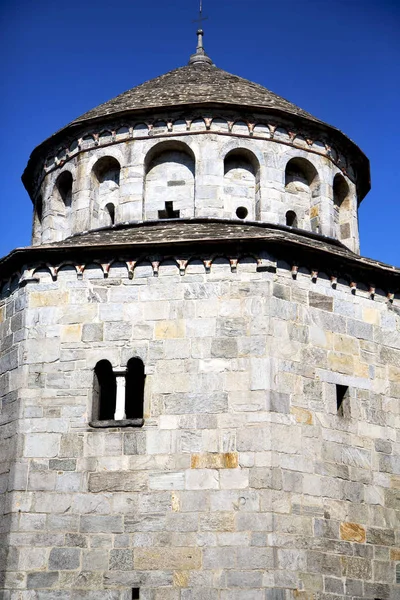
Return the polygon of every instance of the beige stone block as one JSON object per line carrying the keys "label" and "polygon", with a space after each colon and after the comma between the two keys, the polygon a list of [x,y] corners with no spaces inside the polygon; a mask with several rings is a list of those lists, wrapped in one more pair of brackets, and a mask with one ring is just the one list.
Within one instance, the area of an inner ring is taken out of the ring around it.
{"label": "beige stone block", "polygon": [[379,324],[380,318],[379,312],[377,309],[373,308],[369,308],[365,307],[362,313],[364,322],[366,322],[372,324]]}
{"label": "beige stone block", "polygon": [[333,333],[334,350],[346,354],[358,354],[359,350],[358,340],[352,337],[340,334]]}
{"label": "beige stone block", "polygon": [[364,527],[356,523],[346,522],[342,522],[340,525],[340,537],[342,540],[351,541],[359,543],[365,543],[366,539],[366,532]]}
{"label": "beige stone block", "polygon": [[81,324],[69,324],[71,325],[66,325],[62,327],[61,332],[61,342],[79,342],[81,338],[82,326]]}
{"label": "beige stone block", "polygon": [[319,215],[319,208],[316,204],[315,206],[312,206],[310,210],[310,218],[313,218]]}
{"label": "beige stone block", "polygon": [[180,572],[182,571],[175,571],[173,574],[173,581],[174,587],[187,587],[188,585],[189,579],[189,575],[186,571]]}
{"label": "beige stone block", "polygon": [[366,364],[360,363],[359,361],[355,360],[354,365],[354,375],[358,377],[367,378],[369,378],[369,366]]}
{"label": "beige stone block", "polygon": [[174,548],[161,547],[163,548],[136,548],[134,551],[134,570],[188,570],[199,569],[201,566],[201,552],[199,548],[172,547]]}
{"label": "beige stone block", "polygon": [[4,320],[4,309],[2,306],[0,309],[0,322],[1,324]]}
{"label": "beige stone block", "polygon": [[313,425],[313,417],[312,412],[306,409],[299,407],[293,406],[292,405],[290,413],[294,415],[297,422],[309,425]]}
{"label": "beige stone block", "polygon": [[395,561],[400,561],[400,548],[391,548],[390,553],[390,560]]}
{"label": "beige stone block", "polygon": [[391,477],[390,483],[390,487],[396,489],[400,489],[400,476],[397,476],[395,475]]}
{"label": "beige stone block", "polygon": [[238,452],[229,452],[225,453],[211,453],[191,454],[191,469],[232,469],[238,467]]}
{"label": "beige stone block", "polygon": [[295,596],[296,600],[314,600],[315,596],[313,592],[311,592],[295,590]]}
{"label": "beige stone block", "polygon": [[155,328],[155,339],[162,339],[185,338],[185,324],[184,320],[164,320],[156,323]]}
{"label": "beige stone block", "polygon": [[29,306],[32,308],[54,306],[64,305],[68,303],[69,299],[69,295],[68,291],[50,290],[40,292],[31,292],[29,299]]}
{"label": "beige stone block", "polygon": [[388,375],[390,380],[397,383],[400,383],[400,368],[390,365],[389,364],[388,371]]}
{"label": "beige stone block", "polygon": [[354,374],[354,360],[352,356],[336,352],[329,352],[328,357],[328,363],[330,368],[334,371],[350,375]]}

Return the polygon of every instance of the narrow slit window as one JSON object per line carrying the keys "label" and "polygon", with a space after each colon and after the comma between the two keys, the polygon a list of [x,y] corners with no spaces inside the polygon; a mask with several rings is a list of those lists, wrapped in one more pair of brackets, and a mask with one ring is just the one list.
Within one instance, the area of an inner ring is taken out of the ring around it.
{"label": "narrow slit window", "polygon": [[106,209],[109,215],[110,221],[111,221],[111,225],[114,225],[115,223],[115,207],[113,203],[109,203],[106,205]]}
{"label": "narrow slit window", "polygon": [[144,396],[145,374],[144,365],[141,359],[137,358],[132,358],[127,362],[126,383],[125,410],[127,419],[143,419],[144,409]]}
{"label": "narrow slit window", "polygon": [[132,588],[132,600],[139,600],[140,598],[140,588]]}
{"label": "narrow slit window", "polygon": [[347,386],[337,384],[336,387],[337,414],[340,416],[344,416],[348,411],[346,411],[346,406],[348,409],[349,393],[349,387]]}
{"label": "narrow slit window", "polygon": [[100,421],[113,420],[116,408],[116,378],[111,363],[107,360],[101,360],[96,365],[94,372],[94,391],[93,414],[93,418]]}

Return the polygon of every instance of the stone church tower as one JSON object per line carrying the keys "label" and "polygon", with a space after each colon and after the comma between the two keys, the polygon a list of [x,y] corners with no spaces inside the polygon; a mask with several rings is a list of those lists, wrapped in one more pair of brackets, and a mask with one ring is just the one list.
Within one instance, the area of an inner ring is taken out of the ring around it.
{"label": "stone church tower", "polygon": [[359,256],[357,208],[370,187],[368,158],[342,133],[261,86],[218,69],[204,52],[200,30],[197,50],[187,65],[143,84],[84,114],[35,148],[22,178],[34,205],[33,245],[15,250],[0,261],[0,426],[1,600],[347,600],[400,599],[400,270]]}

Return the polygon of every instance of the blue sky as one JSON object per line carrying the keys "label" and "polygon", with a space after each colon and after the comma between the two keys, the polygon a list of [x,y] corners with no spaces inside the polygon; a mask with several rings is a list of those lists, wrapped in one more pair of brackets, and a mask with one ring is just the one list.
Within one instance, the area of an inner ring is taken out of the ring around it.
{"label": "blue sky", "polygon": [[[400,121],[398,114],[400,91],[400,2],[395,0],[288,0],[280,3],[258,0],[204,0],[205,48],[218,67],[261,84],[343,131],[361,147],[371,161],[372,189],[360,207],[361,250],[363,255],[400,266],[399,221],[400,158],[399,147]],[[60,3],[48,0],[1,0],[0,13],[2,72],[0,157],[3,170],[0,186],[1,217],[0,257],[14,248],[30,244],[32,207],[20,179],[31,150],[44,139],[87,110],[140,83],[186,63],[196,44],[194,19],[198,10],[198,0],[186,0],[141,2],[137,0],[84,0],[79,3]]]}

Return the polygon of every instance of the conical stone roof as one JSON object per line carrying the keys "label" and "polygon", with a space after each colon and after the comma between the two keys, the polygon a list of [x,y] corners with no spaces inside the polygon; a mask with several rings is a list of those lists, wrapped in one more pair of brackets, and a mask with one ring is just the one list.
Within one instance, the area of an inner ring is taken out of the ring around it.
{"label": "conical stone roof", "polygon": [[71,123],[76,125],[89,120],[141,109],[172,107],[183,105],[204,104],[225,104],[273,109],[321,123],[320,121],[294,104],[275,94],[263,86],[227,72],[211,64],[198,62],[176,69],[131,89],[87,112]]}
{"label": "conical stone roof", "polygon": [[36,147],[32,153],[22,177],[23,182],[29,193],[33,194],[32,179],[36,160],[54,145],[61,144],[63,139],[76,129],[80,129],[87,124],[135,112],[191,106],[232,106],[248,108],[252,111],[259,109],[306,120],[325,131],[329,131],[333,138],[340,138],[355,156],[353,165],[363,176],[358,177],[358,193],[361,200],[370,188],[368,160],[358,147],[338,129],[318,119],[309,113],[259,84],[227,72],[215,66],[205,52],[202,43],[203,30],[198,30],[198,42],[196,53],[191,56],[188,65],[175,69],[129,90],[85,113],[55,133]]}

